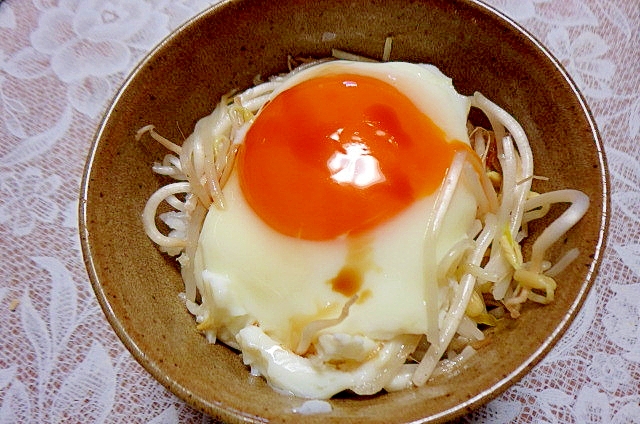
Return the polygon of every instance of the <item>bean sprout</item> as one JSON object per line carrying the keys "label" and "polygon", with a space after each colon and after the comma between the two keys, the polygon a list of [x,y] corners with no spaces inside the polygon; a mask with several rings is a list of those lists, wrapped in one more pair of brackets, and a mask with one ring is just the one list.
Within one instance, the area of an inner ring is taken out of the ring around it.
{"label": "bean sprout", "polygon": [[[474,153],[457,153],[437,194],[436,206],[428,218],[423,255],[425,269],[437,269],[437,273],[424,276],[425,294],[439,297],[440,308],[426,308],[428,328],[419,345],[417,335],[412,335],[410,344],[418,363],[396,364],[397,374],[391,386],[424,385],[433,376],[449,372],[477,352],[470,344],[485,339],[479,325],[491,325],[504,314],[504,308],[516,319],[523,303],[530,301],[545,304],[553,301],[557,284],[554,278],[580,255],[578,249],[572,249],[554,264],[545,259],[549,248],[583,217],[589,205],[589,198],[580,191],[569,189],[538,194],[531,189],[533,178],[533,156],[525,131],[511,115],[478,92],[470,98],[471,105],[484,112],[491,125],[490,130],[469,125],[469,136]],[[194,264],[199,234],[209,208],[225,209],[224,187],[233,169],[238,148],[255,116],[284,81],[302,70],[324,61],[303,60],[300,66],[236,95],[225,95],[209,117],[198,122],[208,137],[199,136],[202,132],[196,131],[180,146],[160,135],[151,124],[136,132],[137,141],[147,134],[170,151],[161,162],[153,165],[153,171],[179,181],[160,188],[149,198],[142,215],[144,227],[150,239],[171,255],[179,255],[185,287],[185,299],[190,311],[196,311],[198,294],[211,298],[212,293],[203,288],[202,277],[194,274]],[[436,263],[435,246],[444,218],[450,210],[454,191],[462,183],[473,193],[478,205],[478,216],[468,238],[454,245],[440,263]],[[570,203],[562,215],[546,227],[533,243],[531,257],[523,258],[520,242],[528,235],[528,223],[546,216],[555,203]],[[301,356],[309,348],[312,337],[324,328],[344,320],[356,296],[346,301],[339,318],[313,321],[304,330],[296,350]],[[159,216],[171,229],[167,236],[156,225],[158,210],[163,201],[174,210]],[[339,58],[364,61],[369,59],[336,49],[333,54]],[[501,306],[489,311],[482,295],[493,294],[492,302]],[[466,340],[466,347],[458,352],[451,350],[453,340]],[[492,169],[489,158],[491,150],[495,150],[500,169]],[[386,40],[383,59],[389,60],[392,41]]]}

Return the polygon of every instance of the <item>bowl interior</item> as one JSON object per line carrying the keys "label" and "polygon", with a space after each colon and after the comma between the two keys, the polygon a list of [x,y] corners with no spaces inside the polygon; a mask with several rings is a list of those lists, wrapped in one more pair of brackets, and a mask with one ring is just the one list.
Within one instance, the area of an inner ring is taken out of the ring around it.
{"label": "bowl interior", "polygon": [[[571,82],[537,43],[506,20],[474,1],[460,0],[389,1],[285,0],[274,2],[243,0],[223,3],[204,13],[164,41],[132,74],[111,107],[97,135],[87,166],[81,200],[81,234],[84,254],[93,287],[110,323],[137,360],[165,386],[194,406],[227,422],[301,422],[389,422],[436,421],[451,419],[498,395],[538,361],[567,327],[585,297],[599,262],[607,215],[606,171],[600,142],[593,121]],[[175,261],[160,252],[144,233],[139,216],[149,196],[166,181],[151,172],[151,164],[165,156],[164,148],[148,141],[135,142],[134,135],[139,128],[152,123],[166,137],[180,142],[193,128],[198,119],[210,113],[224,92],[251,87],[255,75],[267,76],[287,70],[287,56],[327,57],[333,47],[380,59],[386,36],[393,36],[392,60],[432,63],[453,79],[456,89],[466,95],[478,90],[514,115],[529,135],[535,157],[536,174],[551,178],[546,182],[536,182],[537,189],[577,188],[587,193],[592,203],[584,219],[569,233],[559,251],[579,246],[582,254],[562,275],[555,302],[545,307],[527,307],[519,319],[507,322],[460,374],[440,383],[437,390],[428,387],[362,398],[340,397],[332,401],[333,413],[301,417],[291,411],[303,401],[275,393],[261,378],[252,378],[237,353],[224,346],[208,344],[196,330],[194,323],[177,294],[184,288]]]}

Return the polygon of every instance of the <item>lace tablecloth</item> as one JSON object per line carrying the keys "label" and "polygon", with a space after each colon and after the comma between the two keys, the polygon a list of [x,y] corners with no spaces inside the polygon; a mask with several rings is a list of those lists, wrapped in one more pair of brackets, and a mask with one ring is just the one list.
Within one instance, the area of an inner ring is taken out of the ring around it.
{"label": "lace tablecloth", "polygon": [[[0,3],[0,236],[0,423],[52,422],[165,423],[210,421],[161,387],[128,353],[107,322],[93,294],[81,257],[77,225],[77,200],[84,161],[103,111],[128,73],[155,44],[177,26],[209,5],[206,0],[7,0]],[[609,241],[595,286],[574,324],[548,356],[517,384],[495,400],[462,420],[466,422],[640,423],[640,163],[640,2],[636,0],[489,0],[491,4],[531,31],[563,64],[583,92],[595,116],[605,144],[612,184],[612,216]]]}

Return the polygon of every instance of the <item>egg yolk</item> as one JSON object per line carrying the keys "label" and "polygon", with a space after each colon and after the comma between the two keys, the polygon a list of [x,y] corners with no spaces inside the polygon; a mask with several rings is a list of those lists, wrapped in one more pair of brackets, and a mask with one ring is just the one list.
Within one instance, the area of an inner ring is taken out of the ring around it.
{"label": "egg yolk", "polygon": [[417,200],[434,192],[440,185],[456,150],[467,147],[460,141],[448,142],[444,133],[397,88],[377,78],[354,74],[337,74],[317,77],[304,81],[280,93],[262,109],[249,129],[239,152],[237,165],[241,188],[249,205],[262,220],[282,234],[309,240],[329,240],[345,234],[354,234],[372,228],[396,215]]}

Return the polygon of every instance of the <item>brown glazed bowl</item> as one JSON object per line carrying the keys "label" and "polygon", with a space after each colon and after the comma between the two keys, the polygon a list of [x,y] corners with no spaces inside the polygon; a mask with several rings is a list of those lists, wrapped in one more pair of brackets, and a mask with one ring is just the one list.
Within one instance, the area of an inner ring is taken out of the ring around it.
{"label": "brown glazed bowl", "polygon": [[[83,251],[91,283],[107,318],[127,348],[156,379],[189,404],[225,422],[342,422],[347,423],[440,422],[456,418],[497,396],[531,369],[562,335],[578,311],[594,279],[601,258],[609,213],[607,174],[601,141],[593,120],[580,94],[558,62],[533,38],[509,20],[475,0],[280,0],[276,1],[234,0],[223,2],[195,18],[162,42],[134,71],[115,98],[98,131],[88,159],[81,192],[80,227]],[[291,411],[304,401],[276,393],[260,378],[251,377],[239,354],[223,345],[209,343],[196,331],[194,321],[177,295],[184,287],[174,259],[162,254],[144,233],[140,217],[147,198],[166,181],[151,172],[151,165],[167,152],[149,140],[136,142],[135,131],[151,122],[169,139],[180,140],[192,130],[197,120],[210,113],[223,93],[250,87],[256,75],[267,76],[287,70],[287,55],[327,57],[333,47],[380,59],[386,36],[393,36],[392,60],[432,63],[453,79],[455,87],[464,95],[479,91],[514,115],[529,135],[535,157],[535,174],[550,177],[549,182],[536,182],[538,189],[577,188],[589,195],[592,204],[583,220],[569,232],[556,254],[576,246],[582,250],[578,259],[561,276],[555,302],[547,306],[528,306],[518,320],[511,320],[497,331],[490,344],[479,351],[462,372],[441,383],[445,390],[437,396],[427,387],[363,397],[340,396],[332,400],[332,413],[302,416]]]}

